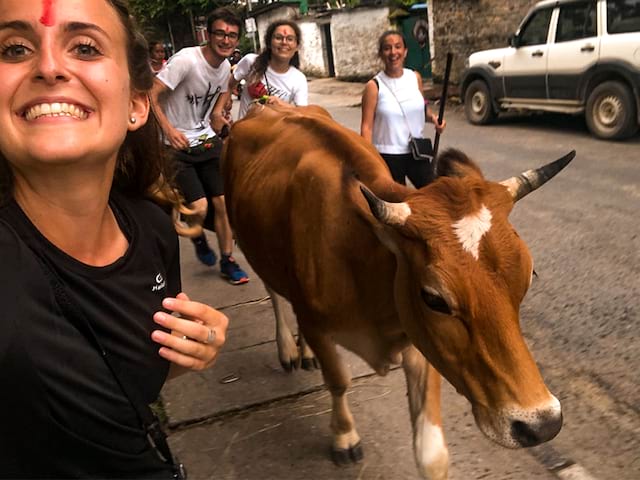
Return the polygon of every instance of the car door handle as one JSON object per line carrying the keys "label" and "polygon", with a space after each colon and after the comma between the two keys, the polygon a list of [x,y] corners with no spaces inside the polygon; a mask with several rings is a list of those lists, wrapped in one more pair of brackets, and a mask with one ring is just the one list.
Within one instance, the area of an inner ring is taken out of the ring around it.
{"label": "car door handle", "polygon": [[595,49],[594,45],[588,44],[581,47],[580,51],[583,52],[593,52]]}
{"label": "car door handle", "polygon": [[530,55],[533,57],[542,57],[543,55],[543,51],[539,50],[535,51]]}

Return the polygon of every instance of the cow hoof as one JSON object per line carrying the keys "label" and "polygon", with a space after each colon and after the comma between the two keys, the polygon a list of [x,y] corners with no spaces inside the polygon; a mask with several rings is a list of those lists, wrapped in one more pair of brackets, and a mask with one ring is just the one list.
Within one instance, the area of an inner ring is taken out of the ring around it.
{"label": "cow hoof", "polygon": [[293,370],[298,368],[298,364],[296,361],[284,362],[280,361],[282,367],[287,373],[291,373]]}
{"label": "cow hoof", "polygon": [[331,457],[334,464],[341,466],[347,465],[351,463],[351,461],[348,449],[337,449],[331,448]]}
{"label": "cow hoof", "polygon": [[361,461],[364,457],[363,449],[360,441],[354,446],[347,449],[341,449],[331,448],[331,455],[333,462],[337,465],[342,466],[347,465],[351,463],[357,463]]}
{"label": "cow hoof", "polygon": [[302,370],[303,369],[309,371],[315,370],[320,368],[319,364],[316,358],[314,357],[310,357],[312,358],[302,358],[301,363]]}
{"label": "cow hoof", "polygon": [[364,457],[364,453],[363,448],[361,442],[358,442],[357,444],[349,449],[349,454],[352,462],[354,463],[358,463],[362,461]]}

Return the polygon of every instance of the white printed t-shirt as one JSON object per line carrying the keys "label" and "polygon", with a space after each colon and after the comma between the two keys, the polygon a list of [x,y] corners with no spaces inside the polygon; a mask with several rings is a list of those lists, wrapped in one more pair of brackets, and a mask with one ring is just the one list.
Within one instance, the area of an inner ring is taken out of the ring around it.
{"label": "white printed t-shirt", "polygon": [[[268,67],[260,82],[264,87],[264,94],[278,97],[285,102],[299,106],[304,106],[308,105],[308,88],[306,76],[294,66],[290,66],[286,73],[277,73],[269,67]],[[239,81],[246,79],[258,55],[256,54],[246,54],[238,63],[233,73],[235,80]],[[243,118],[246,114],[253,100],[260,97],[262,94],[254,98],[250,92],[255,91],[260,91],[261,89],[253,89],[246,85],[242,91],[239,110],[239,119]]]}
{"label": "white printed t-shirt", "polygon": [[[220,94],[227,91],[230,74],[230,63],[225,59],[218,68],[212,67],[206,60],[202,51],[202,47],[197,46],[183,49],[171,57],[156,77],[166,85],[171,91],[167,96],[163,106],[165,114],[172,125],[186,136],[191,147],[197,146],[205,139],[215,136],[209,117],[217,99]],[[165,144],[169,143],[165,137]]]}

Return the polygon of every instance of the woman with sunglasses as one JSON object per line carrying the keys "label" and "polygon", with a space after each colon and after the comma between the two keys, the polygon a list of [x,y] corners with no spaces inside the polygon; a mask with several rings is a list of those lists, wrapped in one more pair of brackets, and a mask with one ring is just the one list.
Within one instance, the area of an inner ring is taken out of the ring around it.
{"label": "woman with sunglasses", "polygon": [[306,76],[298,68],[300,63],[298,51],[301,39],[301,32],[299,27],[295,22],[288,20],[278,20],[268,26],[265,36],[265,47],[260,54],[248,54],[238,63],[229,82],[229,92],[233,91],[244,78],[247,86],[242,91],[240,99],[239,118],[243,118],[253,102],[264,97],[265,102],[286,105],[304,106],[308,104],[308,89]]}

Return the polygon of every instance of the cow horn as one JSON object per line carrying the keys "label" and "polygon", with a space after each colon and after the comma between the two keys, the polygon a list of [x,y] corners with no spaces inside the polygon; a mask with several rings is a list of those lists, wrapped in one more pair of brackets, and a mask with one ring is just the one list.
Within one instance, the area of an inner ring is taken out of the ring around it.
{"label": "cow horn", "polygon": [[574,150],[561,158],[537,169],[527,171],[516,177],[512,177],[499,183],[506,187],[512,196],[514,203],[541,186],[552,178],[566,166],[575,156],[576,152]]}
{"label": "cow horn", "polygon": [[407,217],[411,214],[411,210],[409,206],[406,202],[395,203],[387,202],[379,198],[365,186],[361,184],[360,188],[374,216],[380,221],[391,226],[401,226],[405,224]]}

